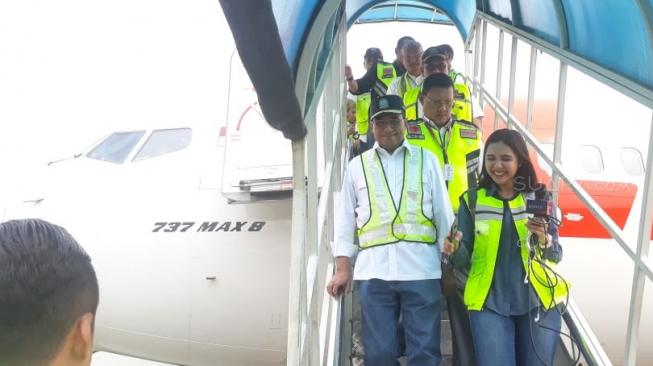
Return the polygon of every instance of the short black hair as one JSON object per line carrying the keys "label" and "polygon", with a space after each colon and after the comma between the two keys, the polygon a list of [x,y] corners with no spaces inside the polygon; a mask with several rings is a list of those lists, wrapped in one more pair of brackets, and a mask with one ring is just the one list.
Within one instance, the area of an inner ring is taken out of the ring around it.
{"label": "short black hair", "polygon": [[403,48],[406,42],[411,41],[415,41],[413,37],[409,36],[404,36],[400,38],[399,39],[397,42],[396,49],[399,50]]}
{"label": "short black hair", "polygon": [[451,60],[452,60],[454,56],[454,51],[452,47],[448,44],[442,44],[435,47],[440,51],[440,53],[446,54],[450,61]]}
{"label": "short black hair", "polygon": [[482,169],[479,181],[479,187],[490,189],[494,183],[486,169],[485,162],[485,156],[490,145],[500,142],[510,147],[517,158],[517,162],[519,166],[513,180],[513,187],[516,192],[525,193],[532,192],[543,188],[539,181],[533,165],[530,159],[527,146],[523,137],[518,131],[503,128],[496,130],[489,136],[485,143]]}
{"label": "short black hair", "polygon": [[451,79],[448,75],[441,73],[436,73],[430,75],[424,79],[422,86],[421,94],[427,94],[431,89],[436,88],[453,88],[453,83]]}
{"label": "short black hair", "polygon": [[0,365],[32,365],[48,363],[57,353],[74,323],[85,313],[95,313],[98,305],[99,295],[97,279],[89,256],[68,232],[63,228],[40,219],[11,220],[0,225]]}

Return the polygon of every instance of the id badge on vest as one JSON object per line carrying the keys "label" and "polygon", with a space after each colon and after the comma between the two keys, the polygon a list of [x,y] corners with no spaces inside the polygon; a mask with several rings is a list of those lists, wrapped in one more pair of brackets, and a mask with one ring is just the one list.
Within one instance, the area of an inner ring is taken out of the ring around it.
{"label": "id badge on vest", "polygon": [[444,180],[447,181],[452,181],[453,179],[454,173],[453,166],[450,164],[445,164],[444,167]]}

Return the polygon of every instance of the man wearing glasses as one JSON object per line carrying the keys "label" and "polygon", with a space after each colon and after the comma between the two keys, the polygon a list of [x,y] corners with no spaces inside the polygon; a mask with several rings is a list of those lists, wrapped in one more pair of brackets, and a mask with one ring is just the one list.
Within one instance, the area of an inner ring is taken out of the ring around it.
{"label": "man wearing glasses", "polygon": [[[452,113],[455,119],[476,123],[477,127],[481,125],[484,114],[480,106],[472,98],[470,90],[466,84],[453,82],[454,100],[454,104],[452,108]],[[451,62],[439,47],[431,47],[424,51],[422,55],[422,70],[424,78],[437,73],[443,73],[449,75],[451,68]],[[420,88],[410,90],[404,94],[404,104],[406,108],[406,116],[407,120],[415,120],[421,118],[423,114],[419,100]]]}
{"label": "man wearing glasses", "polygon": [[[343,184],[336,219],[335,242],[336,271],[326,290],[334,297],[350,291],[354,279],[362,311],[363,344],[365,349],[365,365],[399,366],[398,320],[401,313],[404,325],[408,365],[437,365],[441,362],[440,343],[441,291],[440,286],[440,246],[454,220],[441,169],[436,157],[425,149],[406,142],[404,112],[401,98],[395,95],[387,95],[372,102],[371,115],[372,128],[376,141],[372,149],[354,158],[349,164]],[[354,244],[354,233],[358,233],[359,245]],[[355,263],[352,277],[352,259],[356,256]]]}
{"label": "man wearing glasses", "polygon": [[[477,126],[469,122],[455,119],[452,115],[452,108],[454,104],[454,86],[449,76],[443,73],[429,75],[424,81],[417,106],[423,108],[422,119],[407,121],[407,140],[412,144],[426,148],[436,155],[443,169],[449,197],[454,213],[458,213],[459,203],[459,197],[470,188],[476,186],[476,174],[479,170],[479,159],[481,155],[481,131]],[[454,365],[475,365],[470,329],[468,324],[467,311],[462,301],[462,292],[468,274],[456,271],[455,275],[458,291],[454,288],[447,292],[446,298],[453,338],[454,355]]]}

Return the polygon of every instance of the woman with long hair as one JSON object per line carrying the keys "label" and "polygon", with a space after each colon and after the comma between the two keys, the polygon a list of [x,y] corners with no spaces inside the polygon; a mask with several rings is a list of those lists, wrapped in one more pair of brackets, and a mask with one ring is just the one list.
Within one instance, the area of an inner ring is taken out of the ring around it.
{"label": "woman with long hair", "polygon": [[[454,265],[469,270],[469,277],[465,286],[464,301],[468,309],[476,357],[479,366],[552,365],[562,317],[556,306],[566,299],[568,284],[551,269],[562,258],[562,250],[558,242],[556,219],[546,212],[548,193],[544,185],[540,185],[523,137],[515,130],[501,129],[492,133],[486,141],[483,165],[478,188],[462,195],[458,217],[458,228],[453,230],[450,240],[445,241],[444,252],[450,254]],[[544,203],[545,211],[534,215],[527,211],[527,200],[540,199],[531,203]]]}

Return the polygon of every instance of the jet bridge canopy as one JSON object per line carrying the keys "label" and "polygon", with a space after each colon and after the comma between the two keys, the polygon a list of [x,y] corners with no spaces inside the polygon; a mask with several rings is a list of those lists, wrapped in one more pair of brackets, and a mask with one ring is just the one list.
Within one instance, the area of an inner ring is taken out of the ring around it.
{"label": "jet bridge canopy", "polygon": [[[653,90],[653,0],[626,1],[612,0],[593,2],[569,0],[548,0],[544,1],[524,0],[408,0],[392,1],[348,0],[346,7],[348,27],[361,17],[363,21],[401,20],[422,22],[431,14],[428,7],[435,7],[448,16],[458,29],[464,40],[469,36],[476,12],[481,12],[524,31],[554,46],[558,46],[634,81]],[[311,25],[310,18],[324,2],[297,0],[274,0],[273,7],[288,60],[291,65],[295,64],[304,39]],[[293,16],[286,16],[288,8],[294,8]]]}
{"label": "jet bridge canopy", "polygon": [[[320,12],[328,8],[335,12],[346,11],[347,26],[351,26],[359,18],[363,21],[398,20],[411,21],[425,21],[430,8],[436,8],[453,22],[465,41],[469,37],[476,15],[484,15],[500,23],[521,31],[549,47],[567,52],[604,74],[608,72],[611,80],[622,85],[636,95],[647,105],[653,106],[653,0],[622,1],[618,0],[593,1],[555,0],[437,0],[407,1],[348,0],[345,7],[344,1],[322,0],[271,0],[271,6],[266,7],[264,1],[248,2],[221,0],[228,19],[234,15],[228,8],[244,7],[250,9],[239,14],[249,14],[248,19],[230,24],[237,42],[241,34],[250,32],[258,35],[271,33],[270,23],[252,21],[251,15],[271,10],[274,16],[272,23],[276,22],[280,43],[273,43],[259,37],[262,43],[250,42],[238,46],[245,65],[248,57],[260,57],[260,53],[244,54],[245,50],[265,49],[270,50],[277,48],[279,56],[283,55],[290,68],[290,78],[296,78],[299,66],[309,35]],[[262,101],[262,110],[271,124],[293,138],[304,135],[304,127],[297,110],[282,103],[266,103]],[[316,84],[322,77],[319,63],[329,55],[334,41],[325,39],[318,55],[309,55],[315,59],[313,80]],[[247,68],[257,89],[265,89],[264,83],[280,83],[272,78],[264,79],[254,76],[255,70]],[[309,88],[304,95],[297,95],[300,105],[307,105],[313,91]],[[270,62],[257,65],[261,74],[270,74]],[[286,121],[280,123],[270,116],[285,116]],[[280,93],[279,98],[293,99],[293,95]]]}

